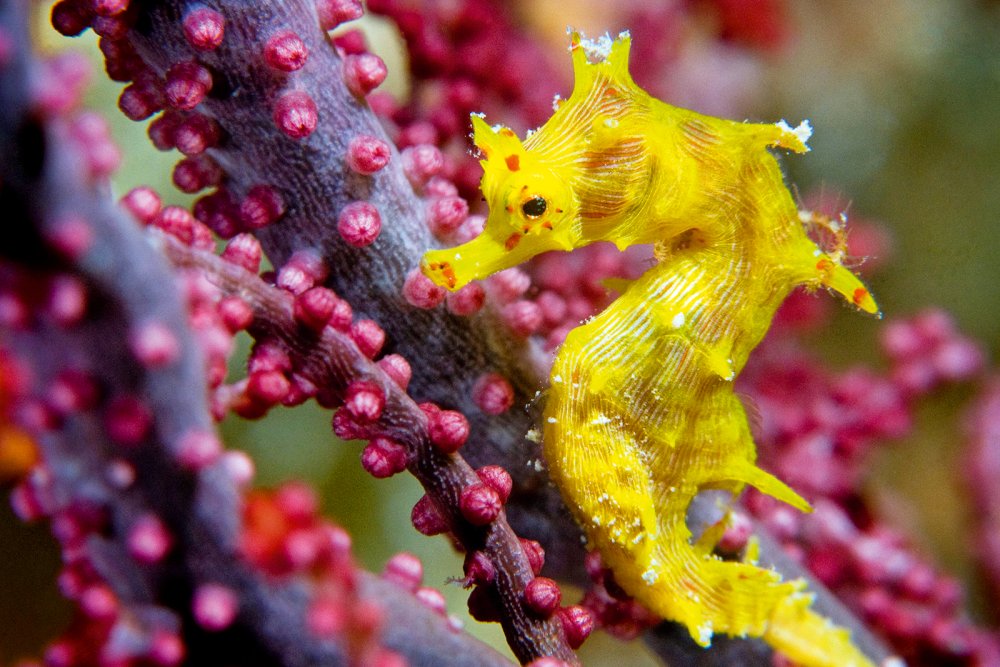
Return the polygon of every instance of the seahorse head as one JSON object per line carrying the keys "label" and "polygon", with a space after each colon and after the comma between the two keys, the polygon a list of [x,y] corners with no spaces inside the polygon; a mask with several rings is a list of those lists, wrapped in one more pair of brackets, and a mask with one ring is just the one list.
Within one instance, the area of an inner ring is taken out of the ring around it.
{"label": "seahorse head", "polygon": [[474,143],[484,159],[480,160],[484,172],[480,187],[489,206],[489,214],[482,234],[470,242],[456,248],[431,251],[426,254],[422,264],[423,271],[438,284],[453,290],[460,288],[469,282],[521,263],[540,253],[550,250],[570,250],[578,243],[577,205],[573,191],[566,179],[537,153],[528,150],[512,130],[505,127],[491,127],[481,115],[473,114],[472,119]]}

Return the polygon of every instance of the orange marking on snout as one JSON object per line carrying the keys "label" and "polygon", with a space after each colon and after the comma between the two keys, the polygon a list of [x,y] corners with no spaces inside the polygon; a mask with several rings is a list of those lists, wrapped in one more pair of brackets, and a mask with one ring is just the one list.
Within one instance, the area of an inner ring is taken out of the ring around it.
{"label": "orange marking on snout", "polygon": [[856,288],[853,293],[852,298],[854,304],[859,305],[865,300],[868,295],[868,291],[863,288]]}
{"label": "orange marking on snout", "polygon": [[517,233],[514,233],[506,240],[505,245],[505,249],[509,251],[516,247],[521,239],[521,235]]}
{"label": "orange marking on snout", "polygon": [[514,154],[505,157],[505,162],[509,170],[513,172],[520,170],[519,160],[519,156]]}

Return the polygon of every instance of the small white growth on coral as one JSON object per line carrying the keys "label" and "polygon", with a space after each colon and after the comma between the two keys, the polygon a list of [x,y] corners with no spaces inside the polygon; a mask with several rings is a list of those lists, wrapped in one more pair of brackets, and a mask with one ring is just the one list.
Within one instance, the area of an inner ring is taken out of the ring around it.
{"label": "small white growth on coral", "polygon": [[553,98],[552,108],[554,112],[558,110],[562,102],[562,98],[561,98],[560,94],[556,93]]}
{"label": "small white growth on coral", "polygon": [[777,123],[776,122],[777,127],[783,131],[790,133],[796,136],[806,148],[806,150],[810,150],[807,144],[812,135],[812,129],[809,120],[804,120],[797,126],[793,128],[783,119]]}

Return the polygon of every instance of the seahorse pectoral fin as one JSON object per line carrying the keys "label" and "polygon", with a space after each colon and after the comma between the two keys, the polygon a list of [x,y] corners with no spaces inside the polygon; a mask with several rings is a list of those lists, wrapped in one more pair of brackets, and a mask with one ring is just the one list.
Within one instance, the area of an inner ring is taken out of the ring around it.
{"label": "seahorse pectoral fin", "polygon": [[740,461],[731,472],[734,478],[752,486],[762,492],[803,512],[812,512],[812,507],[807,501],[782,481],[752,463]]}

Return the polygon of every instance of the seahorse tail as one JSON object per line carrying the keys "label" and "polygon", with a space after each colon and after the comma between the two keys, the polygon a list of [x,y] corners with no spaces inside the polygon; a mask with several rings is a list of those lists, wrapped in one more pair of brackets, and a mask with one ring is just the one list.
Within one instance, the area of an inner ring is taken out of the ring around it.
{"label": "seahorse tail", "polygon": [[[804,592],[805,582],[801,580],[783,581],[778,573],[745,562],[723,561],[713,556],[698,554],[687,540],[670,537],[657,544],[650,563],[651,569],[639,575],[643,585],[636,588],[622,584],[626,591],[635,591],[637,599],[657,614],[685,625],[696,643],[708,647],[714,634],[761,637],[770,645],[803,667],[874,667],[874,663],[851,644],[849,631],[833,624],[810,608],[814,596]],[[616,563],[612,565],[616,578],[623,576],[633,579],[637,573],[638,563]]]}
{"label": "seahorse tail", "polygon": [[833,624],[810,608],[813,596],[809,594],[797,593],[783,600],[775,609],[763,638],[770,645],[799,664],[809,667],[875,667],[874,663],[851,643],[849,631]]}

